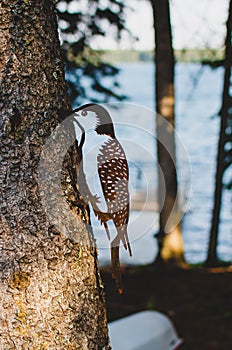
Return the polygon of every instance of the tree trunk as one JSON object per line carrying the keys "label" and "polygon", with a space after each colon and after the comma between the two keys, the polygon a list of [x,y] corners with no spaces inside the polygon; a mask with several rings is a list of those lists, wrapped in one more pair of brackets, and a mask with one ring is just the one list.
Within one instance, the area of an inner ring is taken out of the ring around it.
{"label": "tree trunk", "polygon": [[157,154],[159,167],[158,172],[159,199],[160,213],[159,223],[160,229],[157,235],[159,246],[158,260],[172,261],[176,263],[183,262],[184,258],[183,253],[183,245],[180,224],[178,226],[179,218],[178,197],[175,148],[174,129],[175,125],[174,110],[174,55],[173,51],[170,19],[169,0],[150,0],[152,5],[153,10],[155,34],[155,58],[156,74],[155,78],[156,86],[156,109],[157,113],[156,122],[157,144]]}
{"label": "tree trunk", "polygon": [[[0,232],[0,347],[5,350],[20,349],[46,349],[53,350],[63,349],[109,349],[103,288],[98,271],[95,246],[90,247],[90,237],[81,220],[76,220],[76,227],[71,227],[70,235],[59,230],[46,213],[41,200],[43,194],[38,185],[38,168],[44,143],[58,124],[70,110],[64,78],[64,74],[57,31],[54,1],[50,0],[35,1],[31,0],[1,0],[0,5],[1,12],[0,25],[1,32],[0,41],[1,52],[0,69],[1,73],[0,130],[1,143],[0,154],[1,163],[0,186],[1,213]],[[68,193],[72,192],[67,169],[70,164],[71,159],[68,154],[64,163],[62,188]],[[65,142],[61,143],[54,155],[59,154]],[[70,239],[81,235],[81,239]],[[82,209],[79,216],[84,216]],[[50,160],[52,170],[53,159]],[[54,184],[50,181],[51,189]],[[76,206],[73,210],[78,211]]]}
{"label": "tree trunk", "polygon": [[230,92],[231,82],[232,50],[231,40],[232,26],[232,1],[230,1],[229,10],[229,14],[227,24],[227,33],[225,47],[226,45],[225,62],[225,69],[224,84],[222,100],[222,106],[220,116],[221,116],[220,131],[218,145],[217,161],[216,176],[215,186],[214,201],[214,205],[213,209],[209,243],[207,260],[206,261],[206,265],[211,266],[218,264],[217,253],[217,246],[219,229],[220,217],[221,206],[222,200],[223,180],[223,176],[225,169],[225,144],[227,139],[226,130],[228,124],[229,112],[229,108],[231,108],[231,99]]}

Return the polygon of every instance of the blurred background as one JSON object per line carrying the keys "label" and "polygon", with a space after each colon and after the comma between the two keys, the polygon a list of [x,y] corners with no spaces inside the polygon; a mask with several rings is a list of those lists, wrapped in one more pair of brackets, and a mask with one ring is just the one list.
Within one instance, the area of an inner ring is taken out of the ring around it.
{"label": "blurred background", "polygon": [[[136,104],[144,108],[143,116],[144,126],[154,135],[156,126],[155,115],[151,113],[146,113],[145,109],[156,111],[157,97],[156,90],[162,85],[162,74],[157,77],[156,64],[157,39],[164,45],[164,57],[174,56],[175,63],[170,58],[160,70],[173,70],[173,95],[175,99],[173,116],[175,131],[185,145],[192,171],[182,175],[186,164],[176,146],[177,170],[177,180],[187,208],[181,227],[184,257],[188,263],[204,263],[209,255],[209,248],[213,222],[215,201],[220,201],[220,213],[217,220],[216,249],[212,260],[232,261],[231,194],[231,159],[230,106],[227,106],[226,126],[222,132],[227,134],[227,142],[224,141],[223,160],[229,162],[221,176],[221,194],[219,199],[215,197],[216,173],[220,130],[220,118],[225,97],[223,93],[226,60],[230,62],[230,49],[226,48],[226,36],[231,28],[229,23],[230,7],[229,0],[203,0],[199,1],[179,0],[164,1],[169,7],[168,13],[161,1],[146,1],[130,0],[124,1],[108,0],[90,1],[84,0],[74,1],[57,1],[60,33],[66,67],[66,75],[73,107],[89,102],[111,103],[117,101]],[[144,264],[152,262],[155,258],[159,249],[153,235],[159,231],[159,221],[154,211],[144,210],[137,230],[143,233],[143,222],[149,222],[150,228],[142,238],[142,242],[133,242],[135,254],[131,260],[122,251],[122,262],[129,264]],[[138,181],[141,171],[150,184],[152,180],[150,174],[154,174],[154,182],[151,187],[155,190],[159,185],[155,163],[157,163],[157,150],[154,142],[145,138],[145,142],[151,150],[154,146],[154,161],[136,163],[130,154],[130,173],[134,191],[146,192],[146,184]],[[122,138],[124,129],[120,123],[124,121],[122,112],[114,113],[118,139]],[[99,236],[100,260],[101,264],[109,264],[109,251],[101,248],[101,232]],[[138,123],[133,118],[134,111],[129,111],[127,122]],[[136,130],[129,130],[131,141],[136,140]],[[159,29],[170,34],[170,38],[159,36]],[[227,94],[229,102],[230,86]]]}

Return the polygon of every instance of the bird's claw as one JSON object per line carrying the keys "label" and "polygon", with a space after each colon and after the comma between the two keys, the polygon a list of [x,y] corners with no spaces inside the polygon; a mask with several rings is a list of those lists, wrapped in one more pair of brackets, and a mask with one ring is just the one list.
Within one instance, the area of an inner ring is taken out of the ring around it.
{"label": "bird's claw", "polygon": [[87,202],[91,203],[92,206],[94,211],[97,211],[98,209],[97,203],[98,205],[101,201],[100,202],[100,197],[96,195],[91,195],[93,194],[86,196],[86,198]]}
{"label": "bird's claw", "polygon": [[91,202],[96,203],[100,203],[100,197],[96,194],[97,195],[93,195],[91,201]]}
{"label": "bird's claw", "polygon": [[107,223],[110,219],[109,215],[106,213],[104,213],[98,210],[94,210],[94,212],[99,221],[100,221],[101,225],[103,224],[107,234],[108,239],[110,240],[110,234],[109,229]]}
{"label": "bird's claw", "polygon": [[105,223],[110,220],[110,218],[108,214],[100,211],[95,211],[95,214],[98,218],[101,224]]}

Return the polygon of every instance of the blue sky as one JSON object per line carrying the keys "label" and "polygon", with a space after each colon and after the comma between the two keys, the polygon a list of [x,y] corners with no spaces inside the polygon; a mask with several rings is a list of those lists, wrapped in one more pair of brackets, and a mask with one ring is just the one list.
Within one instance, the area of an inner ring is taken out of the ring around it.
{"label": "blue sky", "polygon": [[[223,45],[225,34],[225,21],[226,23],[229,0],[170,0],[172,25],[173,27],[173,40],[175,49],[186,48],[206,47],[217,48]],[[111,30],[108,31],[110,37],[95,41],[94,47],[105,49],[127,49],[152,50],[154,41],[153,24],[151,6],[148,0],[127,0],[132,9],[127,11],[127,25],[134,35],[138,37],[139,41],[135,42],[125,34],[119,44],[111,36]]]}

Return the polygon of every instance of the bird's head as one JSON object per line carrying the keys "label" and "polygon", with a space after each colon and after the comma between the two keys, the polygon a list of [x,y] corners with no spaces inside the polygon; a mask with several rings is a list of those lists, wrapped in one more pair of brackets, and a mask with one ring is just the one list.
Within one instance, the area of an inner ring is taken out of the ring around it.
{"label": "bird's head", "polygon": [[92,130],[95,130],[98,134],[102,134],[112,136],[110,137],[115,138],[113,123],[108,111],[102,106],[97,104],[87,104],[78,108],[73,111],[74,115],[74,120],[83,130],[85,132]]}

